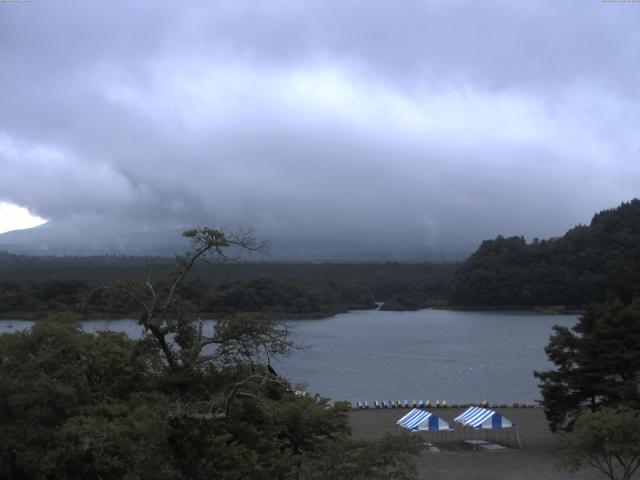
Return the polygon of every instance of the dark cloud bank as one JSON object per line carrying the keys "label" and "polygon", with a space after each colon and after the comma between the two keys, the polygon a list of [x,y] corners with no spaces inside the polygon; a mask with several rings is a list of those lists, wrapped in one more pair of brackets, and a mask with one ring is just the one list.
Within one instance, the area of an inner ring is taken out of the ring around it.
{"label": "dark cloud bank", "polygon": [[101,232],[169,230],[190,224],[246,225],[280,243],[280,256],[300,256],[312,251],[328,257],[366,251],[382,256],[447,257],[469,252],[481,239],[501,234],[546,237],[559,234],[578,222],[588,222],[593,212],[636,196],[640,182],[640,54],[640,4],[587,1],[404,2],[334,1],[104,2],[35,1],[0,4],[0,200],[23,205],[57,225]]}

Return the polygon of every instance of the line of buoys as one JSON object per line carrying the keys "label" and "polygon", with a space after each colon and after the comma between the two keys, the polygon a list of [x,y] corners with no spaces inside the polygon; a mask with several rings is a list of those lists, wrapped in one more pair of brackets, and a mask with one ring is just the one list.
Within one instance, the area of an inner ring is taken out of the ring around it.
{"label": "line of buoys", "polygon": [[[520,350],[504,354],[503,356],[492,359],[484,363],[481,363],[475,367],[469,367],[457,370],[458,375],[461,375],[465,373],[471,373],[478,369],[504,363],[516,358],[520,355],[526,355],[525,349]],[[532,345],[528,347],[528,350],[532,350],[537,347]]]}

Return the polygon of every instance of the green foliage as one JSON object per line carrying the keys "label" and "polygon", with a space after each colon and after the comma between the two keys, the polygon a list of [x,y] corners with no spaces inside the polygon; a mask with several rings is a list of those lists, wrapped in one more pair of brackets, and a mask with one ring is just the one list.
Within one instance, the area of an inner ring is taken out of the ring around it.
{"label": "green foliage", "polygon": [[302,279],[261,278],[249,281],[225,284],[212,288],[205,293],[202,300],[202,310],[218,314],[245,312],[257,312],[306,317],[307,316],[328,316],[332,314],[352,309],[366,309],[374,307],[374,301],[371,293],[366,287],[354,283],[348,284],[333,282],[313,282]]}
{"label": "green foliage", "polygon": [[[215,322],[212,331],[205,332],[192,303],[181,295],[184,280],[199,260],[227,260],[223,247],[253,248],[252,238],[244,235],[228,235],[213,229],[188,230],[194,249],[177,260],[173,280],[158,288],[151,281],[118,283],[114,292],[129,299],[140,307],[139,321],[146,334],[140,341],[110,332],[89,334],[79,330],[77,314],[64,314],[36,323],[31,331],[0,335],[0,478],[80,480],[88,478],[142,480],[215,479],[226,480],[255,479],[346,478],[343,473],[358,464],[359,478],[412,479],[416,470],[410,458],[414,448],[402,449],[393,441],[361,443],[350,440],[344,404],[330,405],[326,399],[295,396],[287,381],[268,371],[270,359],[293,349],[286,326],[281,323],[246,315],[228,315]],[[323,477],[306,468],[314,463],[319,471],[330,472]]]}
{"label": "green foliage", "polygon": [[380,441],[348,440],[326,444],[318,451],[303,457],[299,475],[300,480],[382,480],[386,479],[403,480],[411,480],[415,478],[416,468],[412,456],[418,454],[421,448],[419,440],[409,435],[401,436],[388,436]]}
{"label": "green foliage", "polygon": [[[280,434],[280,440],[286,448],[298,454],[315,451],[324,443],[332,443],[338,440],[345,439],[350,432],[346,416],[347,404],[339,403],[329,407],[328,400],[318,396],[300,398],[289,395],[284,397],[281,403],[281,409],[277,420],[283,427]],[[326,415],[329,410],[332,415]]]}
{"label": "green foliage", "polygon": [[[373,300],[385,302],[384,309],[414,309],[441,305],[446,302],[448,285],[457,265],[424,263],[412,264],[389,263],[227,263],[219,269],[198,262],[192,269],[189,278],[180,285],[180,295],[195,305],[204,315],[257,311],[283,317],[312,318],[326,316],[351,309],[373,308]],[[168,286],[177,265],[169,258],[100,256],[92,257],[32,257],[0,253],[0,317],[38,319],[58,310],[76,311],[88,317],[113,318],[131,317],[137,310],[137,304],[126,296],[104,296],[104,289],[98,287],[138,279],[155,278],[158,289]],[[276,302],[266,293],[275,293]]]}
{"label": "green foliage", "polygon": [[568,231],[564,236],[527,244],[523,237],[498,238],[486,241],[460,266],[451,284],[451,300],[457,306],[554,306],[581,307],[591,302],[603,302],[609,294],[615,294],[629,304],[638,291],[640,276],[640,200],[635,199],[630,202],[621,204],[618,208],[604,211],[595,215],[589,226],[578,226]]}
{"label": "green foliage", "polygon": [[151,388],[159,365],[157,353],[143,348],[136,342],[114,333],[87,334],[79,330],[73,316],[60,315],[36,324],[30,332],[0,335],[0,470],[5,478],[66,478],[57,474],[59,450],[69,445],[66,441],[73,430],[73,421],[77,426],[92,408],[100,417],[105,412],[117,412],[121,415],[128,414],[129,407],[117,409],[114,405],[131,403],[136,395]]}
{"label": "green foliage", "polygon": [[627,408],[604,408],[597,412],[586,411],[579,415],[572,432],[563,432],[559,435],[562,445],[562,466],[571,471],[576,471],[585,466],[590,466],[597,469],[612,480],[629,480],[640,465],[640,411]]}
{"label": "green foliage", "polygon": [[168,443],[168,427],[166,421],[166,398],[161,395],[137,395],[124,402],[99,404],[84,409],[80,415],[68,418],[54,435],[55,445],[50,449],[43,467],[57,478],[148,479],[177,479],[182,477],[171,461],[172,453]]}
{"label": "green foliage", "polygon": [[640,309],[635,305],[624,306],[621,302],[613,300],[606,305],[590,305],[573,329],[556,326],[546,350],[548,357],[556,366],[555,370],[534,373],[541,381],[542,403],[552,430],[570,428],[579,412],[585,406],[595,410],[603,406],[625,405],[635,408],[640,408],[640,393],[638,389],[640,365]]}
{"label": "green foliage", "polygon": [[[191,364],[199,373],[190,368],[172,371],[162,362],[159,349],[148,342],[130,340],[119,334],[110,333],[86,334],[79,329],[73,317],[60,316],[36,324],[31,332],[0,335],[0,477],[32,479],[56,478],[63,479],[160,479],[207,478],[228,479],[299,478],[296,472],[308,461],[336,472],[336,458],[340,458],[346,470],[356,460],[370,478],[411,478],[412,463],[407,456],[409,451],[385,444],[352,442],[348,437],[349,431],[344,404],[331,405],[321,397],[299,397],[293,394],[285,381],[265,382],[266,372],[239,362],[221,361],[219,356],[210,355],[211,361]],[[243,334],[238,336],[237,327],[223,326],[231,343],[241,336],[248,338],[252,323],[242,326]],[[231,403],[228,394],[243,381]],[[261,377],[253,383],[246,382],[248,374]],[[229,404],[228,415],[217,407]],[[227,350],[229,358],[236,356]]]}

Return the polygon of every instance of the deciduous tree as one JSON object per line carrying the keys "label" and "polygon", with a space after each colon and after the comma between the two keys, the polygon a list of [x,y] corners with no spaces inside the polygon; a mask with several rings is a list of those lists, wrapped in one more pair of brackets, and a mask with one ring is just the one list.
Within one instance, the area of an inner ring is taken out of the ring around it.
{"label": "deciduous tree", "polygon": [[[77,315],[60,315],[36,324],[30,332],[0,335],[0,478],[80,480],[87,478],[142,480],[216,479],[220,480],[283,479],[335,479],[338,472],[356,468],[370,479],[412,479],[415,471],[408,451],[399,451],[391,441],[362,443],[350,440],[344,403],[332,405],[323,397],[300,397],[270,366],[271,359],[293,348],[286,325],[254,316],[238,315],[220,318],[210,325],[200,320],[197,309],[180,295],[180,287],[197,263],[231,261],[235,249],[261,250],[249,231],[229,235],[219,230],[204,228],[184,232],[192,240],[193,250],[177,259],[175,277],[163,288],[149,280],[123,283],[110,290],[117,295],[126,295],[140,306],[139,322],[146,334],[139,341],[111,332],[89,334],[80,330]],[[319,467],[312,471],[302,468],[307,460]]]}
{"label": "deciduous tree", "polygon": [[562,443],[562,466],[571,471],[576,471],[584,466],[590,466],[597,469],[612,480],[629,480],[640,466],[640,411],[622,407],[617,409],[605,408],[597,412],[585,411],[577,418],[572,432],[563,432],[560,436]]}

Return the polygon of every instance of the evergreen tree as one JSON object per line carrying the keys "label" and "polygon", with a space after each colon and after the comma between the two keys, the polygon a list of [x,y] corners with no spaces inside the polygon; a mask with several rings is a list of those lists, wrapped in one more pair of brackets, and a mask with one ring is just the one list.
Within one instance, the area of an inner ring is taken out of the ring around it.
{"label": "evergreen tree", "polygon": [[605,305],[590,305],[573,329],[556,326],[545,350],[550,360],[557,366],[555,370],[534,373],[541,381],[542,404],[552,430],[571,428],[580,410],[585,407],[595,410],[603,406],[624,405],[635,408],[640,407],[640,394],[638,390],[638,375],[640,371],[640,310],[635,304],[625,305],[616,298]]}

